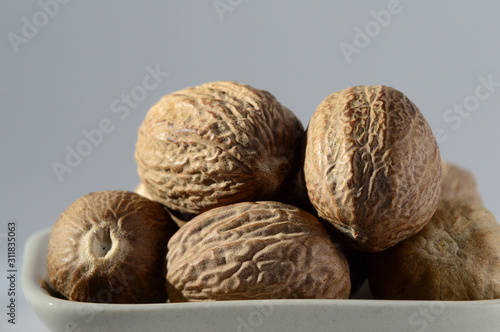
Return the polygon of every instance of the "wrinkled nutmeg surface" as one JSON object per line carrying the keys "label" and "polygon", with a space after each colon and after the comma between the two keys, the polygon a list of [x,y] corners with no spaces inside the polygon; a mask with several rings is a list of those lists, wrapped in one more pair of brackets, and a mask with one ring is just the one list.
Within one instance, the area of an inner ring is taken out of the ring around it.
{"label": "wrinkled nutmeg surface", "polygon": [[322,101],[310,121],[307,131],[307,139],[304,166],[304,175],[309,196],[320,217],[331,223],[333,227],[345,234],[357,248],[368,251],[380,251],[392,246],[418,232],[428,221],[436,209],[439,201],[441,173],[441,160],[437,142],[428,124],[416,106],[400,91],[384,86],[355,86],[332,94]]}
{"label": "wrinkled nutmeg surface", "polygon": [[480,300],[500,298],[500,226],[490,212],[480,205],[466,202],[462,200],[443,200],[431,220],[418,234],[383,252],[372,254],[369,265],[369,281],[371,290],[376,298],[418,300]]}
{"label": "wrinkled nutmeg surface", "polygon": [[444,161],[443,160],[442,166],[441,199],[462,199],[474,203],[482,204],[482,199],[478,189],[474,175],[469,171],[457,165]]}
{"label": "wrinkled nutmeg surface", "polygon": [[48,277],[55,290],[70,300],[86,302],[126,303],[139,303],[166,302],[163,268],[168,239],[178,228],[160,204],[128,191],[113,190],[90,193],[79,198],[62,213],[53,226],[50,238],[47,259]]}
{"label": "wrinkled nutmeg surface", "polygon": [[223,300],[310,298],[348,298],[350,294],[349,266],[346,259],[332,242],[325,228],[316,218],[304,211],[292,206],[276,202],[260,202],[239,203],[210,210],[196,217],[180,229],[171,239],[168,244],[166,286],[171,302]]}
{"label": "wrinkled nutmeg surface", "polygon": [[181,214],[196,215],[211,208],[242,201],[274,199],[278,196],[283,183],[294,176],[298,169],[300,141],[303,136],[303,126],[294,114],[281,104],[268,92],[234,82],[218,81],[184,89],[165,96],[149,110],[139,130],[135,156],[138,166],[138,173],[152,199]]}

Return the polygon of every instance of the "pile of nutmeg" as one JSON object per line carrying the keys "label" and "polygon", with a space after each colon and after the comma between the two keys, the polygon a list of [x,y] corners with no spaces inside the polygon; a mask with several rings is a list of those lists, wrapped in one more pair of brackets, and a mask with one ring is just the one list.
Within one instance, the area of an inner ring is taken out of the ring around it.
{"label": "pile of nutmeg", "polygon": [[373,297],[380,299],[469,300],[500,298],[500,226],[490,212],[482,206],[473,175],[462,168],[442,161],[436,139],[419,109],[402,92],[386,86],[356,86],[332,93],[320,103],[305,130],[299,119],[268,92],[233,82],[219,81],[188,88],[166,95],[150,109],[139,129],[135,155],[141,182],[136,192],[113,190],[93,192],[79,198],[62,213],[52,228],[47,257],[48,278],[54,290],[68,300],[115,303],[137,303],[258,299],[320,299],[349,298],[367,278]]}

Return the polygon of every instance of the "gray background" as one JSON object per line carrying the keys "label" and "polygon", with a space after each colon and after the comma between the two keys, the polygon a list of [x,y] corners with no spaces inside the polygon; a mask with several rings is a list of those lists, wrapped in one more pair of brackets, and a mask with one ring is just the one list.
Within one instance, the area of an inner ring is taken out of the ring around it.
{"label": "gray background", "polygon": [[[42,14],[39,2],[4,0],[0,16],[0,177],[1,181],[0,238],[0,302],[3,309],[7,301],[5,273],[7,223],[12,220],[17,223],[18,266],[26,239],[37,231],[51,226],[61,212],[78,197],[92,191],[111,189],[133,189],[139,181],[133,156],[137,130],[149,107],[165,94],[189,86],[216,80],[234,80],[270,91],[285,105],[295,112],[306,126],[317,105],[332,92],[357,84],[386,84],[403,91],[420,109],[434,130],[440,129],[447,137],[440,142],[442,157],[472,170],[476,176],[486,207],[498,216],[499,159],[497,149],[500,138],[498,105],[500,100],[499,83],[489,91],[483,87],[478,105],[474,105],[476,89],[482,78],[500,82],[499,2],[445,1],[419,1],[401,0],[394,13],[380,25],[371,11],[387,10],[391,1],[273,1],[221,0],[231,8],[219,16],[212,1],[70,1],[52,8],[51,16]],[[82,131],[96,129],[106,117],[113,127],[80,163],[59,179],[53,169],[53,162],[65,163],[68,148],[74,149],[86,139]],[[30,328],[42,329],[23,297],[18,295],[17,326],[8,325],[4,309],[0,310],[0,330],[24,331]],[[139,96],[148,67],[168,73],[155,88]],[[136,91],[137,102],[116,113],[122,95]],[[466,102],[476,107],[459,115],[451,111],[454,104],[461,105]],[[340,45],[356,45],[360,47],[347,60]],[[369,42],[356,35],[366,27],[371,35]],[[15,34],[25,40],[15,47],[9,40]],[[38,31],[27,31],[26,22],[39,23]]]}

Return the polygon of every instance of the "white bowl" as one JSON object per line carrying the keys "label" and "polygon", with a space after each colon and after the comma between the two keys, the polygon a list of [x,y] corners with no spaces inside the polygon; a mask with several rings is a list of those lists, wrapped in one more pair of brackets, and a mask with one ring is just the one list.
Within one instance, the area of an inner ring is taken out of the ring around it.
{"label": "white bowl", "polygon": [[214,331],[218,332],[231,331],[245,332],[262,331],[386,331],[500,331],[500,300],[470,301],[398,301],[363,299],[358,297],[370,298],[366,285],[355,295],[357,299],[339,300],[260,300],[148,304],[106,304],[74,302],[54,297],[42,285],[47,283],[46,258],[50,228],[33,235],[28,241],[25,248],[22,278],[22,287],[29,304],[46,327],[53,331],[72,331],[76,332],[91,331],[120,332],[135,331]]}

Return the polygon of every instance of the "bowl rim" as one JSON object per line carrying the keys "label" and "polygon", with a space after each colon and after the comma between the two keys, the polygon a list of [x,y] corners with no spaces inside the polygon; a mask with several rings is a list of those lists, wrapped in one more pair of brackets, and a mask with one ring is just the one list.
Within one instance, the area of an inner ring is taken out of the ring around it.
{"label": "bowl rim", "polygon": [[[445,313],[439,321],[448,322],[441,328],[448,328],[454,325],[454,331],[470,325],[472,319],[483,324],[482,330],[495,330],[500,324],[500,299],[490,300],[462,301],[432,301],[357,299],[308,299],[244,300],[174,303],[128,304],[91,303],[71,301],[54,297],[40,286],[41,279],[47,281],[46,262],[46,256],[51,227],[37,232],[28,239],[25,246],[23,268],[21,278],[23,292],[29,304],[39,318],[46,326],[56,331],[54,319],[62,315],[71,320],[72,316],[77,317],[77,313],[90,310],[100,317],[114,317],[119,320],[123,315],[132,313],[151,317],[155,314],[167,315],[171,317],[179,317],[189,312],[193,313],[202,311],[215,312],[243,312],[272,305],[274,311],[293,319],[292,315],[298,315],[302,312],[312,312],[317,315],[325,310],[344,315],[346,320],[350,317],[361,315],[382,320],[387,319],[397,322],[397,316],[407,324],[412,315],[421,312],[422,308],[446,308]],[[347,322],[337,319],[338,326],[355,326],[357,331],[364,331],[363,326],[359,325],[363,320]],[[403,330],[396,323],[394,331]],[[383,329],[389,332],[390,328],[384,325]],[[370,328],[376,327],[372,321]]]}

